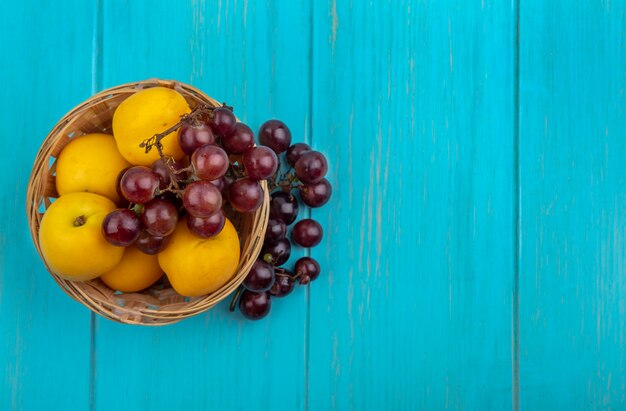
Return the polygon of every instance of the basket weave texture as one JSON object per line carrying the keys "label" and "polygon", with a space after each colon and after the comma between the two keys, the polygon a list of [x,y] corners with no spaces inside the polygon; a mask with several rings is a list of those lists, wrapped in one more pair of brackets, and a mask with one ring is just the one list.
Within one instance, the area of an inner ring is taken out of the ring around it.
{"label": "basket weave texture", "polygon": [[[117,293],[98,279],[85,282],[73,282],[60,278],[46,265],[55,281],[68,295],[101,316],[121,323],[158,326],[173,323],[208,310],[233,292],[242,282],[260,252],[269,216],[269,198],[267,184],[262,182],[264,197],[263,205],[253,213],[241,214],[234,213],[229,216],[238,231],[241,243],[241,255],[239,267],[233,277],[219,289],[205,296],[190,298],[181,296],[174,291],[165,277],[149,288],[139,293]],[[75,137],[94,132],[112,133],[111,128],[113,113],[120,103],[135,92],[146,88],[158,86],[172,88],[182,94],[192,108],[200,104],[208,104],[215,107],[220,105],[217,101],[191,86],[177,82],[154,79],[117,86],[98,93],[72,110],[59,121],[43,142],[35,159],[27,190],[26,208],[31,234],[36,248],[43,260],[39,240],[38,231],[44,212],[58,195],[55,182],[56,159],[63,148]]]}

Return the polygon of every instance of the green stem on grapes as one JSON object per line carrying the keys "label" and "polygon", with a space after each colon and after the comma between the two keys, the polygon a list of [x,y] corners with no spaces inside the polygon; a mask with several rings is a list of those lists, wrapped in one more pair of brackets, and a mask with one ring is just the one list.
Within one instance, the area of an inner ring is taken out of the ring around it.
{"label": "green stem on grapes", "polygon": [[239,299],[239,298],[244,290],[245,289],[241,286],[240,286],[235,293],[229,307],[229,311],[232,312],[234,312],[236,304]]}
{"label": "green stem on grapes", "polygon": [[73,225],[75,226],[73,227],[78,227],[83,226],[86,222],[86,218],[84,215],[80,215],[75,219]]}

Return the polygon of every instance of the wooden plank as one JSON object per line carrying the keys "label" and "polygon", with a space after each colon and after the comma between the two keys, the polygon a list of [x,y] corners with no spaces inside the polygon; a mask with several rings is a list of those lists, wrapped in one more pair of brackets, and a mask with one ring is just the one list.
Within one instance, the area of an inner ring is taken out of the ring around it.
{"label": "wooden plank", "polygon": [[626,138],[626,105],[624,68],[626,64],[624,1],[561,2],[521,1],[520,94],[520,146],[522,217],[522,245],[520,279],[520,301],[521,405],[523,409],[624,409],[626,405],[626,338],[625,272],[626,208]]}
{"label": "wooden plank", "polygon": [[[173,78],[193,84],[220,100],[234,105],[237,114],[255,129],[266,119],[275,116],[285,120],[290,125],[295,138],[302,138],[306,128],[308,107],[309,5],[305,2],[247,2],[235,1],[203,2],[134,1],[121,8],[110,2],[105,2],[103,42],[103,87],[150,77]],[[305,343],[306,303],[303,290],[298,290],[285,301],[276,300],[269,318],[253,323],[227,312],[227,303],[219,305],[208,313],[165,328],[149,329],[119,325],[102,319],[97,319],[96,363],[97,375],[95,386],[96,409],[168,410],[175,409],[302,409],[304,405],[304,359],[302,347]]]}
{"label": "wooden plank", "polygon": [[452,1],[423,2],[419,1],[375,2],[330,1],[316,4],[314,15],[313,94],[313,145],[328,154],[331,163],[330,178],[336,188],[331,206],[312,214],[326,226],[326,240],[311,252],[321,263],[324,273],[311,287],[309,406],[310,410],[455,409],[508,409],[512,403],[512,300],[514,272],[514,9],[489,0],[460,5]]}
{"label": "wooden plank", "polygon": [[27,223],[24,200],[33,161],[40,145],[49,131],[64,114],[91,94],[92,56],[95,11],[92,2],[70,1],[61,3],[40,4],[35,8],[27,2],[6,2],[0,15],[0,75],[4,89],[0,96],[0,151],[4,154],[0,166],[0,208],[2,212],[0,223],[0,356],[1,371],[0,410],[73,409],[86,410],[89,406],[90,361],[90,312],[63,293],[46,271],[33,246]]}

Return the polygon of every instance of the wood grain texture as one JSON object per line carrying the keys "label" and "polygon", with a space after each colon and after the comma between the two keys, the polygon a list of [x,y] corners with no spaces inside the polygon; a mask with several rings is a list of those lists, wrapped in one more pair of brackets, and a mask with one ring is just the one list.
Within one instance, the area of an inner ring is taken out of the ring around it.
{"label": "wood grain texture", "polygon": [[0,152],[4,155],[0,165],[0,289],[0,410],[61,409],[88,409],[89,403],[90,359],[90,312],[66,296],[47,273],[33,246],[27,224],[24,201],[33,160],[44,137],[64,113],[91,95],[92,50],[94,11],[90,4],[80,1],[44,4],[25,2],[4,3],[0,15],[0,75],[4,88],[0,96]]}
{"label": "wood grain texture", "polygon": [[[193,84],[219,100],[233,105],[238,116],[256,130],[263,120],[278,116],[289,124],[296,138],[301,139],[305,131],[308,111],[309,27],[309,3],[224,1],[190,2],[146,1],[128,2],[123,6],[115,2],[104,2],[103,26],[102,87],[149,77],[172,78]],[[118,409],[138,410],[207,409],[304,409],[306,303],[304,290],[296,290],[287,301],[275,300],[270,318],[254,323],[227,311],[228,302],[223,303],[208,313],[166,328],[148,329],[124,326],[97,318],[95,398],[95,410]]]}
{"label": "wood grain texture", "polygon": [[521,3],[520,94],[520,149],[522,208],[522,254],[520,276],[521,409],[545,410],[560,409],[626,409],[626,359],[625,353],[626,306],[625,245],[626,233],[626,110],[625,85],[626,47],[624,43],[626,5],[624,1],[597,1],[551,2],[532,1]]}
{"label": "wood grain texture", "polygon": [[325,241],[311,253],[322,262],[323,276],[311,286],[309,399],[311,410],[454,409],[509,409],[512,404],[512,301],[514,270],[514,80],[514,9],[493,1],[473,2],[464,6],[452,1],[392,1],[370,2],[329,1],[314,8],[313,99],[313,145],[329,155],[335,192],[331,207],[312,213],[326,228]]}

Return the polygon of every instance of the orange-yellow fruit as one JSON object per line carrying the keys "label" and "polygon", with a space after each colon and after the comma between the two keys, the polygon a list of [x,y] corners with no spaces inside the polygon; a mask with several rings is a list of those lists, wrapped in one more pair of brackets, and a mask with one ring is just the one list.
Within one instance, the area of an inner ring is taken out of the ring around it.
{"label": "orange-yellow fruit", "polygon": [[115,290],[125,292],[136,292],[147,288],[161,278],[163,273],[159,265],[157,256],[145,254],[135,247],[131,246],[126,249],[120,262],[110,271],[102,275],[100,278],[106,285]]}
{"label": "orange-yellow fruit", "polygon": [[102,233],[102,221],[108,213],[116,209],[116,205],[106,197],[97,194],[80,192],[66,194],[54,201],[46,211],[41,222],[39,232],[39,240],[43,257],[50,269],[62,278],[73,281],[81,281],[93,279],[110,270],[118,264],[124,252],[124,248],[114,246],[106,241]]}
{"label": "orange-yellow fruit", "polygon": [[227,218],[222,232],[213,238],[203,239],[191,233],[183,219],[178,224],[176,229],[172,235],[167,248],[157,255],[159,264],[168,277],[173,287],[179,294],[190,297],[204,295],[217,290],[233,276],[238,266],[240,257],[240,247],[238,235],[232,224]]}
{"label": "orange-yellow fruit", "polygon": [[[160,157],[155,146],[147,153],[140,145],[143,141],[152,137],[156,134],[163,132],[180,121],[181,116],[190,112],[190,108],[182,95],[171,89],[163,87],[155,87],[142,90],[130,96],[119,105],[114,113],[112,125],[114,135],[118,149],[122,156],[132,164],[149,166]],[[172,132],[161,141],[164,153],[173,157],[177,160],[182,158],[184,154],[178,143],[177,132]]]}
{"label": "orange-yellow fruit", "polygon": [[62,150],[57,160],[56,169],[56,184],[57,192],[61,195],[74,192],[89,192],[102,195],[117,203],[120,199],[116,190],[116,180],[118,175],[122,170],[131,165],[119,153],[115,140],[111,135],[95,133],[82,136],[71,140],[69,144]]}

